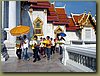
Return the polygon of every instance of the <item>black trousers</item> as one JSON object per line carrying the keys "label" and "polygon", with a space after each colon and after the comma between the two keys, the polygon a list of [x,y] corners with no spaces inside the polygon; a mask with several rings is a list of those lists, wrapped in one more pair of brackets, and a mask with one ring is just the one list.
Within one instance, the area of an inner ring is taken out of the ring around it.
{"label": "black trousers", "polygon": [[54,55],[55,51],[55,46],[51,46],[51,56],[53,52]]}
{"label": "black trousers", "polygon": [[62,55],[63,51],[63,49],[60,45],[60,55]]}
{"label": "black trousers", "polygon": [[18,57],[18,59],[21,59],[22,49],[17,49],[16,53]]}
{"label": "black trousers", "polygon": [[38,53],[39,53],[39,48],[37,46],[34,50],[34,59],[35,57],[34,61],[39,60],[40,60],[40,57]]}

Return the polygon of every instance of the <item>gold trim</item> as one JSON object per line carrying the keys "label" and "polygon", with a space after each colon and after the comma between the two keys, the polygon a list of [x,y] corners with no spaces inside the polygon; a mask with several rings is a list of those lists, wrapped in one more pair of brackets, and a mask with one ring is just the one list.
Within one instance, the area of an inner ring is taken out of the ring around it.
{"label": "gold trim", "polygon": [[87,24],[88,19],[90,15],[90,11],[88,14],[88,16],[85,22],[81,24],[84,25],[86,22]]}
{"label": "gold trim", "polygon": [[[33,24],[34,26],[34,33],[36,33],[36,30],[39,30],[37,29],[41,30],[41,34],[33,34],[39,36],[43,36],[43,30],[42,29],[43,25],[43,21],[38,17],[34,20]],[[38,29],[36,26],[37,21],[40,21],[40,27]]]}
{"label": "gold trim", "polygon": [[84,13],[80,20],[79,19],[78,24],[79,22],[80,24],[83,19],[86,13]]}
{"label": "gold trim", "polygon": [[72,18],[75,24],[76,24],[76,22],[72,14],[71,13],[72,17]]}
{"label": "gold trim", "polygon": [[[64,31],[59,25],[54,31],[55,38],[58,36],[56,35],[62,32],[64,32]],[[61,29],[61,31],[57,31],[60,29]]]}
{"label": "gold trim", "polygon": [[42,34],[35,34],[33,35],[40,36],[45,36]]}
{"label": "gold trim", "polygon": [[61,29],[62,33],[63,32],[65,31],[63,30],[62,29],[59,25],[54,31],[55,34],[60,33],[60,32],[56,30]]}

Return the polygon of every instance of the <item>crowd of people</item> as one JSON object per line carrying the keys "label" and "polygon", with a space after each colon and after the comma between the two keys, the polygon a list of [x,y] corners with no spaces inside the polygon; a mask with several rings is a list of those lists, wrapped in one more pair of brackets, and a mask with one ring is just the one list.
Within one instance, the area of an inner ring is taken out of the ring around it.
{"label": "crowd of people", "polygon": [[33,52],[32,51],[33,55],[34,56],[32,56],[34,60],[32,61],[35,62],[41,60],[41,58],[45,58],[46,56],[47,60],[50,60],[52,55],[56,53],[59,53],[61,56],[63,53],[63,47],[62,49],[64,42],[65,44],[65,39],[62,37],[58,38],[60,37],[54,38],[56,39],[50,38],[50,36],[45,37],[47,38],[42,38],[42,36],[39,40],[38,37],[36,35],[32,38],[30,39],[32,40],[28,40],[27,36],[25,35],[22,37],[17,37],[16,44],[16,53],[18,57],[19,61],[21,59],[26,60],[30,60],[30,57],[28,53],[29,48],[31,48]]}

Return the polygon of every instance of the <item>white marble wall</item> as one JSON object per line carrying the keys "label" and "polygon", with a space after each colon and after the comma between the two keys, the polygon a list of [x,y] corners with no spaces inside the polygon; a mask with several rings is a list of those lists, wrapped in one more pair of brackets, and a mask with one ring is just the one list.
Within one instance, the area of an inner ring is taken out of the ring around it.
{"label": "white marble wall", "polygon": [[95,41],[96,41],[96,36],[95,31],[96,30],[92,29],[92,40]]}
{"label": "white marble wall", "polygon": [[73,40],[79,40],[79,37],[77,36],[75,31],[71,32],[73,31],[66,31],[68,32],[64,32],[66,33],[66,38],[65,36],[66,42],[66,44],[70,44],[70,41]]}
{"label": "white marble wall", "polygon": [[[43,22],[43,27],[42,28],[44,36],[48,35],[47,34],[48,29],[47,24],[47,12],[44,13],[44,10],[47,11],[45,8],[43,11],[33,11],[31,15],[29,12],[28,12],[31,19],[32,24],[33,24],[36,18],[39,17]],[[33,27],[34,29],[34,24]]]}
{"label": "white marble wall", "polygon": [[[82,40],[87,41],[96,41],[96,36],[93,28],[91,27],[84,27],[82,30]],[[90,29],[90,33],[89,34],[87,33],[86,32],[85,30],[89,29]],[[88,35],[89,38],[86,38],[86,35]]]}
{"label": "white marble wall", "polygon": [[49,36],[53,38],[54,40],[54,27],[52,23],[48,23],[47,25],[47,29],[46,34],[45,36]]}

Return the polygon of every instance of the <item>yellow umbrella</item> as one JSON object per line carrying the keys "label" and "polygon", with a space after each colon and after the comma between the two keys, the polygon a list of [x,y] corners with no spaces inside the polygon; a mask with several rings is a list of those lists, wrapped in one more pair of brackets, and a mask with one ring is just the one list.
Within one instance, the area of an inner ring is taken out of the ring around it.
{"label": "yellow umbrella", "polygon": [[18,25],[20,26],[15,27],[10,30],[11,35],[16,36],[17,36],[21,35],[26,34],[30,31],[30,27],[28,26]]}

